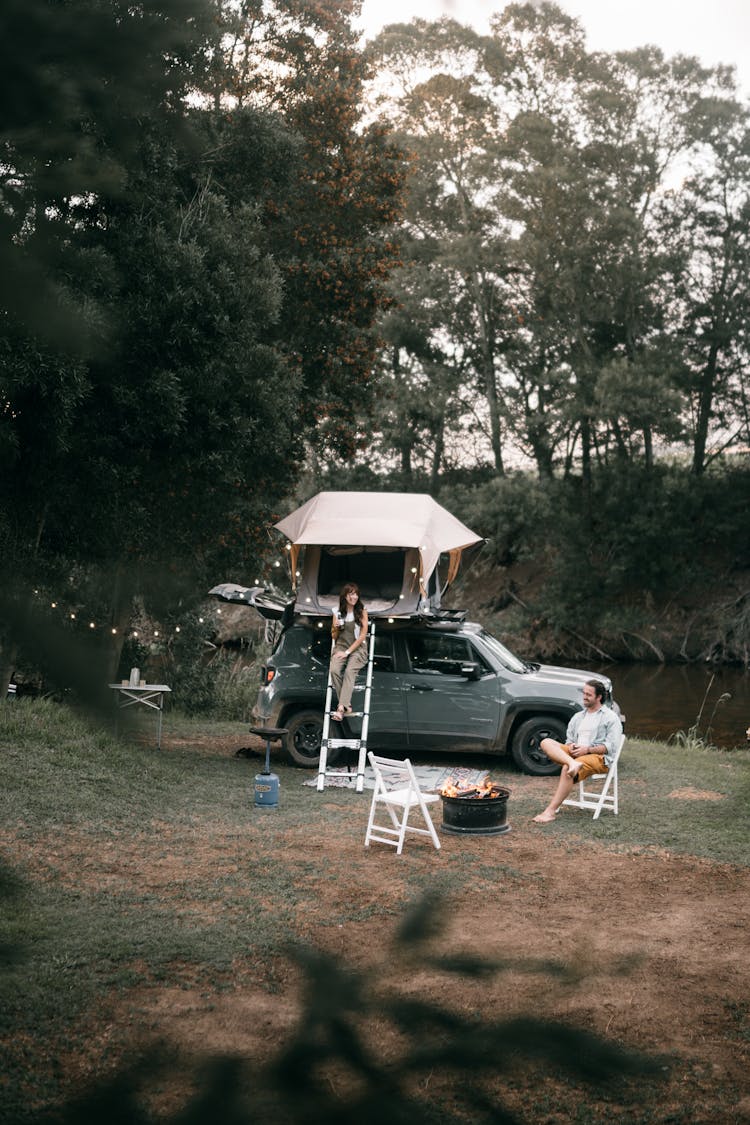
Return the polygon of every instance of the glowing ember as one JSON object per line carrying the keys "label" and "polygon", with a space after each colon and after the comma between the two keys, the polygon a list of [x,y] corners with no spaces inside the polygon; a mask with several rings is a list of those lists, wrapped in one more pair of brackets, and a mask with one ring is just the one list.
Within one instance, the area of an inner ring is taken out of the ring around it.
{"label": "glowing ember", "polygon": [[450,777],[439,790],[440,795],[444,797],[482,799],[495,799],[507,795],[508,791],[498,784],[493,782],[487,777],[482,782],[474,784],[459,780],[455,781]]}

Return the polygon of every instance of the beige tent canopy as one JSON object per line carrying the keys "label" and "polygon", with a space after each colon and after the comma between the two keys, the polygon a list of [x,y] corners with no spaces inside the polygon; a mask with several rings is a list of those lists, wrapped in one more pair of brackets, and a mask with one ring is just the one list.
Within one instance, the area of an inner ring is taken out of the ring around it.
{"label": "beige tent canopy", "polygon": [[456,577],[463,552],[484,541],[427,494],[362,492],[322,492],[274,526],[289,539],[290,568],[294,585],[301,562],[295,609],[303,613],[329,613],[337,603],[341,586],[347,581],[357,582],[370,612],[404,614],[438,608],[441,591],[437,573],[440,556],[448,556],[447,573],[442,584],[443,591]]}

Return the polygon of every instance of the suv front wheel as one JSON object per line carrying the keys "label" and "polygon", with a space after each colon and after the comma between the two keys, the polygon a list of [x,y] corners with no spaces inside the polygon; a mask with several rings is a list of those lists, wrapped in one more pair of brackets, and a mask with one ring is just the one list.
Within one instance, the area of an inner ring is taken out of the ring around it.
{"label": "suv front wheel", "polygon": [[[323,715],[320,711],[310,710],[303,710],[295,713],[284,722],[288,732],[284,737],[284,747],[291,761],[296,765],[308,768],[317,768],[319,764],[323,724]],[[339,750],[330,750],[327,757],[327,766],[335,763]]]}
{"label": "suv front wheel", "polygon": [[564,741],[567,727],[557,718],[550,716],[539,716],[523,721],[514,734],[511,749],[511,755],[515,763],[524,773],[536,776],[548,776],[559,772],[561,766],[548,758],[540,746],[541,741],[548,736],[560,742]]}

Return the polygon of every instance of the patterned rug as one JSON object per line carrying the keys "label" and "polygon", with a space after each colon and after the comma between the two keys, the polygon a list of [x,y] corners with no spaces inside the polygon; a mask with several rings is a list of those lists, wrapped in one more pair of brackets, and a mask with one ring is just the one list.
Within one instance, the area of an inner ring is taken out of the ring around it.
{"label": "patterned rug", "polygon": [[[464,767],[441,767],[416,765],[414,769],[420,789],[426,792],[435,792],[451,779],[473,785],[479,785],[488,775],[488,771],[475,770]],[[356,783],[356,766],[349,766],[347,776],[326,777],[326,788],[332,787],[350,789],[354,790]],[[374,789],[374,776],[369,764],[365,770],[364,789]],[[317,787],[317,774],[301,783],[306,786]],[[335,766],[331,769],[346,771],[346,766]],[[384,775],[387,779],[387,770],[383,770]]]}

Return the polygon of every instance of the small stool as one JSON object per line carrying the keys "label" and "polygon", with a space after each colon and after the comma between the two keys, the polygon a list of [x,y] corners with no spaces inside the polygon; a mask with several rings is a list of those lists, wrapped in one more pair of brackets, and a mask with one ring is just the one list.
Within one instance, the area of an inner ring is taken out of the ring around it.
{"label": "small stool", "polygon": [[266,740],[266,748],[265,765],[263,771],[255,776],[255,807],[278,807],[279,777],[270,770],[270,752],[271,742],[281,740],[288,732],[287,728],[251,727],[249,732]]}

